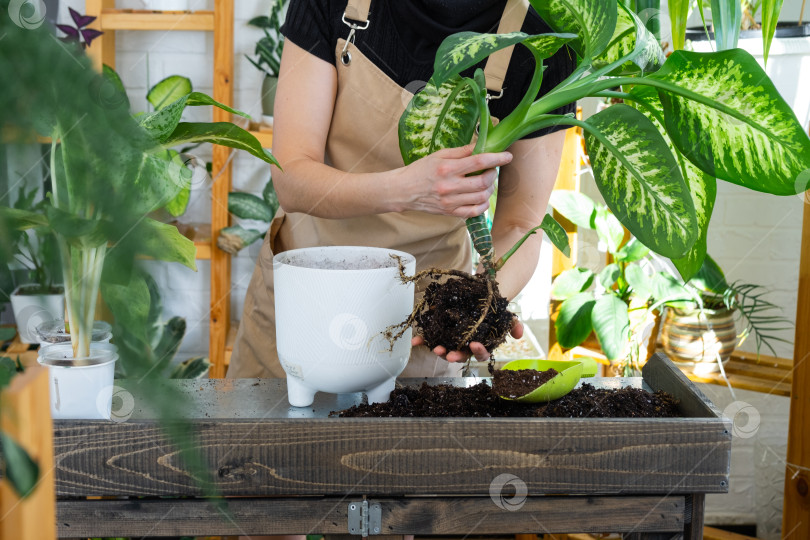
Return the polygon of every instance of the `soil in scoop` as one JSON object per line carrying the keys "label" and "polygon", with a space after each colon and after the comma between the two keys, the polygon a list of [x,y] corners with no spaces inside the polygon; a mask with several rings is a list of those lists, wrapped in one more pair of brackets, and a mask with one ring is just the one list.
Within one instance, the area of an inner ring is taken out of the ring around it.
{"label": "soil in scoop", "polygon": [[415,323],[419,334],[422,335],[428,348],[432,349],[437,346],[443,346],[447,350],[469,351],[469,343],[473,341],[482,343],[489,352],[505,341],[511,328],[513,315],[507,309],[508,301],[498,293],[496,284],[492,282],[494,289],[494,297],[488,313],[471,337],[462,340],[471,328],[478,322],[488,295],[486,278],[482,276],[474,276],[470,279],[464,278],[452,278],[443,283],[435,282],[429,284],[425,291],[425,305],[415,317]]}
{"label": "soil in scoop", "polygon": [[616,390],[610,389],[598,389],[586,383],[560,399],[544,404],[528,404],[502,399],[485,381],[471,387],[458,387],[447,385],[431,386],[424,382],[420,387],[406,387],[395,389],[392,393],[389,401],[384,403],[358,405],[346,410],[331,413],[331,416],[351,417],[575,417],[679,417],[676,398],[660,391],[653,394],[643,390],[629,387]]}
{"label": "soil in scoop", "polygon": [[493,389],[498,395],[509,398],[517,398],[530,393],[556,376],[559,372],[552,368],[544,371],[539,371],[530,369],[516,370],[496,370],[493,374]]}

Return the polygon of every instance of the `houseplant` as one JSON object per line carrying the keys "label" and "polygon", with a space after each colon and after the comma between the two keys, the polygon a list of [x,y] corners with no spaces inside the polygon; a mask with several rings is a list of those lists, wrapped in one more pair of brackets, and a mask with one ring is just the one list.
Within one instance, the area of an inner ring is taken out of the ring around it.
{"label": "houseplant", "polygon": [[[716,371],[727,361],[735,348],[751,335],[755,338],[757,354],[765,347],[774,355],[773,341],[788,342],[774,333],[792,327],[790,320],[775,314],[780,308],[764,298],[764,290],[758,285],[738,282],[728,283],[722,270],[708,254],[698,272],[688,283],[671,283],[672,288],[683,287],[684,299],[667,303],[667,312],[661,330],[661,340],[665,351],[675,363],[698,374],[704,374]],[[737,320],[742,322],[742,332],[737,333]]]}
{"label": "houseplant", "polygon": [[242,219],[264,222],[269,223],[260,229],[252,228],[246,228],[241,225],[235,225],[222,229],[217,239],[218,247],[224,251],[233,254],[250,245],[265,235],[268,229],[269,225],[279,207],[278,199],[273,186],[271,178],[265,186],[260,197],[249,193],[239,192],[230,192],[228,199],[228,209],[230,213]]}
{"label": "houseplant", "polygon": [[[35,330],[39,323],[52,319],[62,317],[64,313],[64,290],[61,284],[61,271],[58,261],[59,256],[55,238],[49,229],[42,227],[35,227],[27,231],[18,231],[8,228],[10,236],[9,241],[12,251],[9,265],[23,265],[28,275],[26,282],[15,289],[10,297],[20,339],[24,343],[39,343]],[[22,212],[31,211],[42,212],[47,202],[44,198],[36,201],[38,189],[33,188],[27,192],[22,186],[18,192],[13,208]],[[7,225],[1,218],[0,223]]]}
{"label": "houseplant", "polygon": [[288,0],[274,0],[270,10],[270,15],[254,17],[247,24],[263,30],[264,36],[257,42],[254,53],[256,58],[246,57],[255,67],[265,75],[262,85],[261,94],[262,112],[266,123],[272,124],[273,108],[275,97],[284,38],[280,31],[282,23],[282,14]]}
{"label": "houseplant", "polygon": [[[716,191],[716,178],[774,195],[790,195],[806,190],[809,179],[801,175],[810,167],[810,139],[763,71],[747,52],[736,50],[707,54],[678,51],[665,58],[656,39],[633,13],[616,0],[533,2],[534,8],[556,33],[534,36],[518,33],[491,35],[466,32],[447,37],[437,53],[433,76],[424,89],[415,95],[400,120],[400,146],[406,164],[439,149],[467,144],[478,126],[475,153],[505,150],[518,138],[542,128],[557,125],[582,126],[597,185],[611,211],[638,240],[653,251],[671,259],[684,280],[692,277],[700,267],[706,252],[706,234]],[[511,114],[493,126],[487,107],[483,71],[477,69],[472,78],[459,75],[499,49],[520,43],[531,51],[536,61],[534,78],[524,98]],[[544,97],[535,99],[543,74],[543,61],[565,45],[579,58],[574,72]],[[497,271],[518,245],[496,260],[484,216],[466,221],[474,246],[481,255],[488,281],[494,281]],[[613,105],[584,121],[550,113],[558,107],[588,96],[619,97],[629,104]],[[494,303],[491,285],[478,302],[486,313]],[[471,331],[486,314],[474,313],[467,324]]]}
{"label": "houseplant", "polygon": [[[193,243],[181,236],[175,228],[144,216],[172,201],[188,182],[190,174],[182,161],[168,148],[189,143],[211,142],[245,150],[270,163],[276,162],[254,137],[231,123],[185,123],[179,121],[185,106],[214,105],[243,116],[198,91],[187,94],[158,110],[132,119],[119,80],[93,72],[86,57],[75,50],[53,49],[32,41],[37,35],[20,35],[14,25],[8,25],[8,34],[22,43],[31,57],[39,59],[36,65],[55,66],[50,74],[42,74],[21,65],[15,53],[4,50],[0,73],[15,73],[18,80],[3,91],[1,104],[5,107],[0,123],[24,134],[34,131],[51,135],[52,193],[44,212],[3,209],[2,213],[18,228],[47,227],[56,232],[66,286],[67,316],[71,328],[72,358],[76,365],[86,364],[94,351],[89,342],[96,300],[102,280],[107,284],[136,284],[132,269],[137,255],[195,266]],[[112,315],[131,319],[139,288],[127,286],[130,302],[118,304]],[[145,330],[135,324],[126,331],[142,334]]]}
{"label": "houseplant", "polygon": [[595,230],[611,262],[599,270],[577,266],[558,275],[552,284],[551,290],[552,306],[556,305],[554,323],[557,342],[564,348],[572,348],[581,344],[594,333],[603,352],[618,372],[626,376],[640,372],[640,368],[654,349],[658,325],[658,310],[669,302],[688,298],[686,291],[672,285],[669,273],[656,269],[648,248],[632,236],[625,242],[624,228],[606,206],[596,203],[584,194],[567,191],[554,191],[551,197],[551,205],[563,216],[580,228]]}

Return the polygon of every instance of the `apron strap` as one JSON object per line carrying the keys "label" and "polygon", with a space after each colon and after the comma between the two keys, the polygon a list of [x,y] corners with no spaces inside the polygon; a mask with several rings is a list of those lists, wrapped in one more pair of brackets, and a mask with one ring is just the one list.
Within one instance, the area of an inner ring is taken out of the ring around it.
{"label": "apron strap", "polygon": [[[505,75],[514,49],[514,44],[496,52],[489,56],[484,71],[488,90],[497,94],[502,94]],[[529,7],[528,0],[508,0],[497,30],[498,34],[520,31]],[[496,98],[501,96],[493,96]]]}
{"label": "apron strap", "polygon": [[367,23],[371,0],[348,0],[348,3],[344,12],[344,22],[348,19]]}

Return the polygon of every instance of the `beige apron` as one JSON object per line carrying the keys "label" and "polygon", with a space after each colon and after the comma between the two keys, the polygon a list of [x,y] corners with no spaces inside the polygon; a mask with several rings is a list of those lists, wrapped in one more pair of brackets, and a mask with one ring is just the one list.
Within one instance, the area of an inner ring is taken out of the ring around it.
{"label": "beige apron", "polygon": [[[271,224],[251,279],[228,373],[228,378],[285,377],[276,352],[272,261],[274,254],[296,248],[339,245],[358,245],[396,249],[412,254],[415,258],[417,271],[431,267],[454,268],[469,271],[471,267],[471,248],[463,219],[417,212],[390,213],[337,220],[320,218],[301,213],[286,213],[280,209]],[[365,173],[392,170],[403,166],[398,141],[398,120],[413,95],[389,78],[355,47],[350,33],[348,43],[341,38],[336,45],[337,95],[326,145],[326,163],[339,170],[351,173]],[[402,375],[406,377],[437,377],[458,375],[463,364],[447,362],[422,346],[413,348],[408,365]],[[519,30],[528,6],[526,0],[509,0],[498,32]],[[369,0],[349,0],[344,20],[367,21]],[[495,73],[493,91],[499,92],[510,57],[504,53],[498,61],[488,61],[487,70]],[[347,65],[342,60],[346,51],[351,55]]]}

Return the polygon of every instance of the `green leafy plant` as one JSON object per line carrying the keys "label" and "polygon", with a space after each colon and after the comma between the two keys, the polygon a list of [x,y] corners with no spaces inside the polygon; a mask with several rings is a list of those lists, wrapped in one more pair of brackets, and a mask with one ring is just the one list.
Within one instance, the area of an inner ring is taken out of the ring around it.
{"label": "green leafy plant", "polygon": [[[775,32],[782,6],[783,0],[743,0],[739,1],[705,0],[696,1],[704,28],[708,34],[705,12],[707,7],[712,13],[712,27],[714,31],[717,51],[736,48],[741,30],[762,29],[764,61],[767,62],[769,51]],[[685,46],[686,24],[692,0],[672,0],[668,4],[674,50],[679,50]],[[761,17],[762,25],[756,23],[757,12]]]}
{"label": "green leafy plant", "polygon": [[577,266],[558,275],[552,284],[551,299],[561,302],[555,323],[556,340],[563,348],[572,348],[582,344],[594,332],[603,352],[608,359],[629,370],[638,368],[639,334],[651,318],[654,312],[669,302],[689,298],[688,294],[669,273],[655,268],[648,248],[632,236],[625,242],[625,229],[605,205],[598,204],[584,194],[567,191],[554,191],[550,202],[558,212],[580,228],[595,230],[600,244],[612,261],[597,273],[594,269]]}
{"label": "green leafy plant", "polygon": [[790,343],[787,339],[778,336],[777,332],[792,328],[792,321],[778,314],[782,309],[765,298],[766,292],[762,286],[738,281],[728,283],[721,268],[711,256],[707,255],[698,273],[688,283],[678,282],[669,277],[670,285],[674,291],[678,287],[682,287],[682,299],[667,302],[666,306],[681,313],[714,312],[721,310],[733,311],[742,322],[743,330],[738,336],[738,347],[753,334],[758,355],[764,346],[773,355],[777,355],[772,342]]}
{"label": "green leafy plant", "polygon": [[[119,119],[128,112],[128,104],[119,77],[109,67],[100,81],[97,77],[90,84],[91,89],[97,85],[104,112],[114,111],[120,122],[126,122],[127,138],[122,140],[110,134],[116,145],[103,155],[78,125],[84,123],[82,118],[65,121],[58,117],[46,118],[52,139],[51,162],[52,185],[51,200],[44,212],[5,210],[5,215],[18,229],[47,228],[55,232],[59,244],[66,289],[67,312],[75,358],[86,358],[89,348],[95,305],[103,270],[117,279],[131,276],[131,256],[139,254],[195,268],[195,250],[192,242],[181,236],[175,228],[146,217],[151,212],[173,202],[189,185],[190,172],[172,147],[201,142],[209,142],[245,150],[268,163],[276,163],[271,154],[248,132],[230,123],[186,123],[179,121],[186,106],[216,106],[235,114],[246,115],[217,102],[208,96],[174,84],[168,85],[153,99],[157,104],[156,111],[125,120]],[[106,257],[110,244],[114,247],[111,260]],[[111,263],[105,270],[105,261]]]}
{"label": "green leafy plant", "polygon": [[[439,149],[468,143],[478,125],[475,153],[505,150],[518,139],[538,129],[558,125],[581,126],[598,187],[611,211],[645,246],[671,259],[686,280],[700,268],[706,251],[706,232],[715,198],[717,178],[770,194],[790,195],[807,189],[802,173],[810,167],[810,140],[763,70],[749,54],[739,49],[706,54],[677,51],[665,59],[657,41],[634,13],[616,1],[555,0],[530,2],[556,33],[530,36],[520,32],[493,35],[465,32],[448,37],[438,49],[433,75],[424,90],[415,95],[400,120],[400,147],[406,164]],[[489,115],[483,71],[477,70],[472,78],[459,75],[496,51],[516,43],[528,48],[535,60],[535,72],[529,89],[514,111],[494,126]],[[543,77],[544,61],[565,45],[579,58],[575,72],[539,100],[536,95]],[[586,120],[550,113],[559,107],[588,96],[617,97],[628,103],[611,106]],[[468,229],[478,252],[492,273],[502,266],[506,255],[495,261],[490,235],[482,217],[468,219]]]}
{"label": "green leafy plant", "polygon": [[[43,294],[62,294],[62,288],[55,285],[61,281],[61,269],[59,265],[59,255],[55,237],[47,227],[33,227],[27,231],[15,230],[9,227],[10,241],[12,252],[12,263],[21,265],[27,269],[31,285],[21,291],[22,294],[38,295]],[[41,198],[37,201],[38,189],[34,188],[28,191],[22,186],[18,192],[18,196],[13,208],[21,212],[33,212],[42,213],[49,201]]]}
{"label": "green leafy plant", "polygon": [[262,29],[265,35],[257,42],[254,53],[257,59],[245,56],[259,71],[270,77],[277,77],[279,73],[280,63],[283,46],[284,38],[280,31],[282,23],[282,13],[289,0],[275,0],[270,9],[270,15],[255,17],[248,21],[249,25]]}
{"label": "green leafy plant", "polygon": [[[265,186],[261,197],[249,193],[239,192],[229,192],[228,205],[229,212],[239,218],[260,221],[269,223],[273,218],[279,207],[278,199],[273,186],[271,178]],[[218,247],[224,251],[234,254],[263,237],[269,228],[264,227],[260,230],[253,228],[245,228],[239,225],[222,228],[217,239]]]}
{"label": "green leafy plant", "polygon": [[[676,51],[666,59],[657,40],[630,9],[615,0],[530,0],[533,7],[555,33],[530,36],[521,32],[492,35],[464,32],[447,37],[437,52],[433,74],[424,89],[414,96],[399,121],[399,144],[406,165],[439,149],[467,144],[479,132],[473,153],[498,152],[536,130],[561,125],[582,127],[597,186],[610,210],[641,244],[671,260],[686,281],[696,273],[705,258],[707,230],[715,199],[717,178],[770,194],[789,195],[804,191],[810,181],[810,140],[787,104],[752,56],[739,49],[706,54]],[[498,50],[520,43],[534,56],[535,70],[528,89],[514,111],[494,126],[487,105],[486,81],[480,67],[470,78],[460,75]],[[494,281],[497,272],[532,231],[497,259],[484,215],[467,219],[467,228],[489,280]],[[564,46],[577,57],[577,66],[569,76],[541,98],[536,97],[543,78],[544,62]],[[583,121],[568,115],[552,114],[557,108],[589,96],[619,98],[625,102],[607,108]],[[493,304],[491,292],[482,302],[487,312]],[[433,270],[423,272],[421,277],[444,273]]]}

